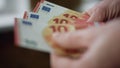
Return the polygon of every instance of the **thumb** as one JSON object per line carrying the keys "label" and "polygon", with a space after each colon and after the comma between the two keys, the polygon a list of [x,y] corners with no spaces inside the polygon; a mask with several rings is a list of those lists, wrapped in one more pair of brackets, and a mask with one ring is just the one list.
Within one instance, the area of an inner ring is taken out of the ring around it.
{"label": "thumb", "polygon": [[97,27],[95,28],[94,26],[93,28],[81,30],[73,31],[75,32],[61,33],[57,33],[53,34],[52,40],[53,39],[55,44],[56,42],[59,46],[60,47],[68,49],[78,49],[84,47],[82,48],[87,47],[89,47],[89,45],[96,36],[98,33],[98,28]]}

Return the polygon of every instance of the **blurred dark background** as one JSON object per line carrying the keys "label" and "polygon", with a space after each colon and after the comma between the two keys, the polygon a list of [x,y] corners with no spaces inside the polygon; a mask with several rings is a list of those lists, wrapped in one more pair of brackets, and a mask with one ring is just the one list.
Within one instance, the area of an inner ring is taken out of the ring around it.
{"label": "blurred dark background", "polygon": [[50,68],[50,63],[49,54],[42,52],[31,50],[18,47],[14,45],[14,33],[12,29],[11,31],[7,31],[3,32],[0,33],[0,68]]}

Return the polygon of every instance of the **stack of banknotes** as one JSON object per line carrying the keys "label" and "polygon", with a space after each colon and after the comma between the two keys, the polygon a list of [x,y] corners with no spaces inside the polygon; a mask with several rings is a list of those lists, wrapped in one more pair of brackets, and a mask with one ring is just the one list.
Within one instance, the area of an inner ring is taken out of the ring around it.
{"label": "stack of banknotes", "polygon": [[25,11],[23,18],[15,18],[15,42],[17,46],[19,46],[36,50],[44,51],[46,52],[55,51],[58,55],[74,57],[78,57],[80,52],[82,52],[85,50],[83,49],[76,50],[74,49],[67,49],[60,47],[57,43],[53,42],[56,41],[52,39],[53,32],[54,33],[61,33],[70,32],[78,30],[85,28],[88,28],[92,26],[97,26],[101,25],[101,24],[94,22],[87,22],[88,18],[89,20],[89,15],[78,12],[72,10],[55,4],[44,0],[40,0],[42,1],[38,2],[36,6],[32,12],[29,12]]}

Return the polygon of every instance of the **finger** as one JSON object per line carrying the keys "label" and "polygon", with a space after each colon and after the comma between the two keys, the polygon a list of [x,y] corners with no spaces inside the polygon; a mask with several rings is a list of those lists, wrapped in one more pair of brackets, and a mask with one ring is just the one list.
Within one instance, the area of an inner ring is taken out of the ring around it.
{"label": "finger", "polygon": [[53,38],[52,38],[55,42],[56,43],[62,47],[65,48],[73,49],[80,48],[84,47],[82,48],[87,47],[88,47],[88,44],[90,44],[94,38],[95,38],[98,33],[97,30],[99,28],[95,28],[94,26],[94,28],[82,30],[74,31],[75,32],[61,33],[62,34],[58,33],[53,34]]}
{"label": "finger", "polygon": [[[110,21],[110,23],[106,25],[102,32],[102,34],[98,36],[94,42],[91,47],[84,55],[84,56],[79,63],[80,67],[83,68],[114,68],[114,67],[118,68],[120,67],[116,67],[120,61],[119,62],[120,58],[119,59],[120,55],[119,52],[120,48],[120,45],[119,47],[120,41],[119,43],[120,38],[119,33],[120,35],[120,26],[119,28],[120,24],[119,24],[120,22],[119,21],[120,19],[117,19]],[[117,23],[112,23],[115,22]],[[114,29],[109,29],[112,28]]]}
{"label": "finger", "polygon": [[105,4],[103,0],[101,3],[100,1],[100,3],[96,5],[92,8],[86,11],[90,16],[90,19],[89,17],[88,22],[103,22],[105,18],[106,13],[105,15],[106,11],[106,9],[107,9]]}
{"label": "finger", "polygon": [[82,13],[83,14],[91,16],[96,9],[96,6],[95,6],[91,8]]}
{"label": "finger", "polygon": [[97,8],[94,12],[94,14],[93,12],[88,20],[88,22],[103,22],[105,17],[105,9],[103,8]]}

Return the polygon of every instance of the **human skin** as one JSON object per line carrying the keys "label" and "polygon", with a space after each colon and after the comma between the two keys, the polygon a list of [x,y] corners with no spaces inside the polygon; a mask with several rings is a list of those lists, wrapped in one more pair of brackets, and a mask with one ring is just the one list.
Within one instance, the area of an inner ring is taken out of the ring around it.
{"label": "human skin", "polygon": [[[63,33],[61,34],[57,33],[53,34],[53,40],[61,46],[61,47],[69,49],[74,48],[79,49],[85,47],[87,48],[86,52],[83,54],[81,55],[83,56],[76,59],[73,59],[68,57],[58,56],[55,52],[51,53],[51,67],[54,68],[120,68],[120,53],[119,55],[120,49],[120,18],[117,17],[120,17],[120,0],[104,0],[96,6],[85,12],[86,13],[90,16],[88,22],[92,22],[96,21],[99,22],[103,22],[108,23],[103,26],[98,27],[94,27],[87,29],[74,31],[74,32]],[[86,46],[83,46],[84,45]]]}
{"label": "human skin", "polygon": [[[73,59],[68,57],[60,56],[56,54],[53,52],[51,55],[51,64],[52,68],[119,68],[120,66],[120,36],[120,18],[118,19],[116,19],[106,23],[109,23],[105,25],[100,27],[93,27],[89,29],[87,29],[80,31],[71,32],[59,34],[57,33],[53,35],[53,39],[56,40],[57,43],[63,47],[67,49],[73,48],[80,49],[82,47],[86,47],[88,48],[84,54],[81,55],[83,56],[76,59]],[[86,41],[85,43],[90,45],[84,46],[81,45]],[[82,41],[79,43],[75,42],[78,41],[80,41],[78,40]],[[85,38],[86,39],[81,39],[81,38]],[[88,42],[91,41],[92,38],[92,42]],[[83,43],[82,42],[83,40]]]}
{"label": "human skin", "polygon": [[97,21],[98,22],[105,22],[115,18],[120,17],[120,0],[102,0],[102,1],[90,9],[85,12],[87,13],[91,16],[90,17],[88,21],[89,22]]}

